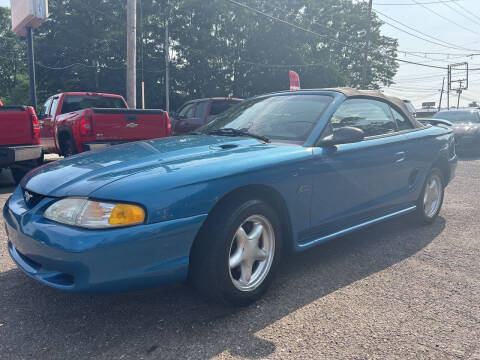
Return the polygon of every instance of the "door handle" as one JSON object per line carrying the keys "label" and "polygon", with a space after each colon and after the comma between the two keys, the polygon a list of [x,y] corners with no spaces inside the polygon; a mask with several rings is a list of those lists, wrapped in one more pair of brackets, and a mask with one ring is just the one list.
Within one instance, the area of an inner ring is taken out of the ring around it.
{"label": "door handle", "polygon": [[400,151],[395,154],[396,160],[395,162],[397,163],[401,163],[401,162],[405,161],[406,157],[406,151]]}

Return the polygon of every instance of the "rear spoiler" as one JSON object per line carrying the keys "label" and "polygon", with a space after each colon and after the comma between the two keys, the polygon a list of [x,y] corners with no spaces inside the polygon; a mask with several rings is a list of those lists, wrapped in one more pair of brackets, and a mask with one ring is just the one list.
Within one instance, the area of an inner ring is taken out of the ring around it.
{"label": "rear spoiler", "polygon": [[423,124],[427,125],[429,124],[435,126],[441,125],[451,127],[452,125],[452,123],[450,121],[441,119],[431,118],[422,118],[418,119],[417,117],[417,120]]}

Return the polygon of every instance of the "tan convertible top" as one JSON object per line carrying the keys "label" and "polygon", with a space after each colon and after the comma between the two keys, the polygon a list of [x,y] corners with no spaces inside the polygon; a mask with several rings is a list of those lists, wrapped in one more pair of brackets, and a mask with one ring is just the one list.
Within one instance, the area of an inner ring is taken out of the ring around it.
{"label": "tan convertible top", "polygon": [[406,106],[404,102],[400,99],[396,97],[387,96],[380,91],[376,90],[359,90],[354,88],[344,87],[338,88],[333,88],[311,89],[313,90],[333,91],[342,93],[347,97],[363,97],[376,98],[388,101],[392,103],[404,113],[412,122],[416,126],[424,126],[413,117]]}

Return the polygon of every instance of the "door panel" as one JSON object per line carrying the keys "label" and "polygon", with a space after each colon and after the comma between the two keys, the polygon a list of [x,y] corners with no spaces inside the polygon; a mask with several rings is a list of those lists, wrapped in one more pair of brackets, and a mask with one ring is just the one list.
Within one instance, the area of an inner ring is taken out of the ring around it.
{"label": "door panel", "polygon": [[398,153],[403,152],[403,146],[392,137],[382,139],[372,140],[354,144],[337,145],[337,149],[314,149],[314,192],[311,211],[312,235],[323,236],[402,209],[405,205],[404,197],[408,189],[408,181],[409,173],[406,159],[400,162]]}
{"label": "door panel", "polygon": [[311,209],[311,231],[303,237],[306,242],[378,218],[404,209],[409,206],[406,201],[409,190],[409,181],[411,166],[407,135],[398,133],[396,124],[387,105],[378,101],[363,99],[352,99],[343,103],[332,117],[325,131],[324,136],[331,134],[336,129],[346,126],[353,126],[361,129],[370,136],[361,142],[338,145],[326,148],[315,148],[313,164],[314,174],[314,190]]}

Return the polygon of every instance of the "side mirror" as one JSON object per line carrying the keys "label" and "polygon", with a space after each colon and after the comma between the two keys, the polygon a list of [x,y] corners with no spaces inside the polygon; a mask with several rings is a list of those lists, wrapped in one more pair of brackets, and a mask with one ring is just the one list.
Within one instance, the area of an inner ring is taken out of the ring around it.
{"label": "side mirror", "polygon": [[334,130],[332,134],[323,138],[316,144],[320,147],[329,147],[337,145],[344,144],[359,142],[363,140],[365,136],[363,130],[355,127],[343,127]]}

